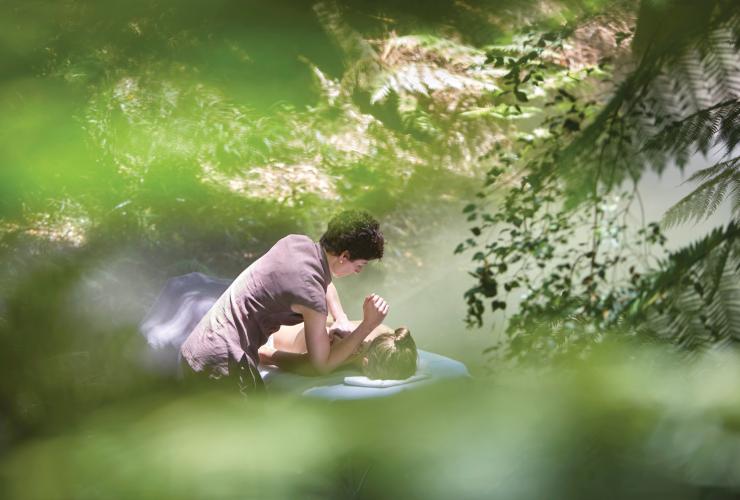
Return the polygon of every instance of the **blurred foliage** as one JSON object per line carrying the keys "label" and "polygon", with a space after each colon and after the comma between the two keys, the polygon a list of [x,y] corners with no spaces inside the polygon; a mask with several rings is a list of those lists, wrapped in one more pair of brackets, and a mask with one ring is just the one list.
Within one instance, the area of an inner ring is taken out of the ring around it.
{"label": "blurred foliage", "polygon": [[77,428],[49,438],[27,443],[0,462],[3,498],[299,498],[480,498],[503,497],[511,499],[546,498],[730,498],[738,493],[740,456],[737,427],[740,406],[736,383],[740,361],[728,352],[706,355],[687,367],[685,360],[656,347],[637,350],[613,345],[599,349],[588,363],[570,360],[568,370],[544,375],[518,370],[502,373],[496,380],[437,386],[397,397],[371,401],[324,403],[275,397],[245,402],[223,394],[151,397],[138,403],[115,404],[85,417]]}

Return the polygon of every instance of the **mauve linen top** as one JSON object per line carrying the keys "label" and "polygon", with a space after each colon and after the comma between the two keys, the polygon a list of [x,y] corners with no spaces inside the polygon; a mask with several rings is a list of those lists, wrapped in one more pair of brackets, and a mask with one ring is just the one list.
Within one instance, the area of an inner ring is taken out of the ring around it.
{"label": "mauve linen top", "polygon": [[244,270],[221,296],[201,320],[183,344],[180,351],[184,359],[195,372],[205,372],[210,376],[217,378],[228,374],[229,361],[238,362],[245,353],[255,367],[258,363],[258,348],[282,325],[294,325],[303,321],[303,316],[290,310],[291,305],[299,304],[327,315],[326,290],[331,281],[331,274],[326,256],[320,244],[303,235],[289,235],[280,240],[265,254]]}

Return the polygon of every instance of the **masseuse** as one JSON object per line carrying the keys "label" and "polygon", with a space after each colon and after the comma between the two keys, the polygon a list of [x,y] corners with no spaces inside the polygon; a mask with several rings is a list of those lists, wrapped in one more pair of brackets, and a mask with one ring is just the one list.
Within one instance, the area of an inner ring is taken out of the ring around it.
{"label": "masseuse", "polygon": [[[204,316],[182,345],[181,350],[186,378],[216,379],[229,384],[233,381],[244,393],[263,387],[257,366],[259,360],[258,349],[282,325],[305,324],[307,354],[274,352],[281,365],[307,363],[320,373],[326,373],[341,365],[355,352],[367,335],[381,323],[387,314],[389,307],[385,300],[374,294],[366,297],[363,306],[363,321],[355,328],[348,322],[331,277],[341,277],[360,272],[369,261],[382,258],[384,240],[377,221],[366,212],[346,211],[334,217],[318,243],[303,235],[289,235],[277,242],[270,250],[241,273]],[[341,340],[331,343],[326,329],[328,313],[336,320],[331,331],[345,334]]]}

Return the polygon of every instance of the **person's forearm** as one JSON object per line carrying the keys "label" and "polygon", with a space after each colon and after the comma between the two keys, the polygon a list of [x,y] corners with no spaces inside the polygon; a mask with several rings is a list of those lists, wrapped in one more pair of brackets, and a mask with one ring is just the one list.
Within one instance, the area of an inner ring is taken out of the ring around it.
{"label": "person's forearm", "polygon": [[263,364],[271,364],[288,371],[304,375],[317,375],[318,373],[311,363],[307,353],[299,353],[276,350],[271,353],[267,359],[263,359]]}
{"label": "person's forearm", "polygon": [[338,293],[334,284],[330,283],[327,288],[326,298],[327,300],[327,305],[329,312],[335,321],[347,320],[347,316],[342,307],[339,297]]}
{"label": "person's forearm", "polygon": [[367,336],[371,333],[372,329],[362,321],[353,332],[344,338],[337,340],[332,344],[328,357],[323,367],[315,366],[319,371],[326,372],[330,372],[345,363],[356,351]]}

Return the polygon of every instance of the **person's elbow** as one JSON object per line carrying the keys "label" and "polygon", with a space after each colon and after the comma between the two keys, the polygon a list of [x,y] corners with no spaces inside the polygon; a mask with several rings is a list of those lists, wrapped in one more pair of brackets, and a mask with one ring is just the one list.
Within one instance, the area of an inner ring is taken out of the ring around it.
{"label": "person's elbow", "polygon": [[311,365],[312,367],[318,375],[326,375],[332,372],[335,367],[331,365],[329,359],[323,359],[315,357],[311,357]]}
{"label": "person's elbow", "polygon": [[316,363],[312,363],[312,366],[318,375],[326,375],[332,372],[334,368],[327,363],[314,362]]}

